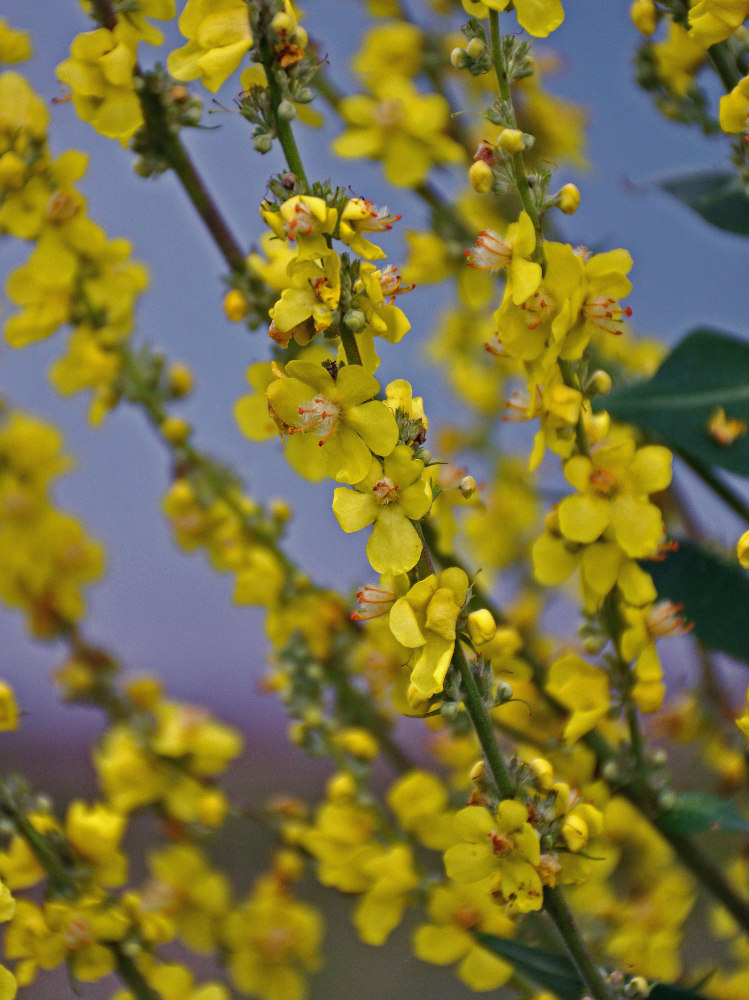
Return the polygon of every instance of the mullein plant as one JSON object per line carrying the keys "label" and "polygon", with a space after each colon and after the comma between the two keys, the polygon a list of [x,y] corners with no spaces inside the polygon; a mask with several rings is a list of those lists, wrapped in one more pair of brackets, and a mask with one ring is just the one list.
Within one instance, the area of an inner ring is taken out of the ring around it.
{"label": "mullein plant", "polygon": [[[690,463],[717,495],[746,518],[746,504],[703,455],[736,456],[747,428],[742,354],[721,373],[724,339],[715,335],[707,359],[707,403],[687,391],[660,343],[635,339],[629,326],[632,258],[624,248],[593,252],[558,239],[559,214],[574,215],[582,196],[576,185],[555,185],[550,163],[584,163],[582,113],[545,90],[546,57],[534,45],[564,23],[561,0],[437,0],[416,14],[396,0],[369,0],[361,9],[372,18],[351,63],[362,92],[339,91],[319,26],[288,0],[83,0],[89,23],[56,71],[78,117],[131,152],[143,177],[173,171],[226,262],[224,312],[231,321],[268,333],[266,359],[249,365],[247,395],[226,401],[243,436],[257,443],[280,440],[289,465],[304,481],[327,483],[334,524],[359,537],[372,571],[354,596],[323,586],[295,561],[283,537],[293,510],[283,499],[264,505],[247,493],[241,473],[194,444],[195,430],[173,407],[192,391],[193,372],[136,339],[136,306],[150,279],[125,238],[110,238],[87,213],[84,151],[50,152],[49,116],[71,114],[62,99],[50,111],[17,68],[0,74],[0,232],[28,246],[28,257],[6,277],[5,341],[14,349],[67,332],[48,376],[61,395],[86,392],[93,426],[128,405],[141,411],[169,454],[172,477],[159,504],[179,548],[203,551],[213,569],[232,575],[234,603],[263,608],[269,668],[261,686],[283,701],[294,746],[331,764],[323,798],[307,803],[280,793],[261,806],[224,789],[224,773],[242,752],[243,736],[204,707],[172,699],[155,676],[126,675],[116,653],[90,641],[85,590],[104,575],[104,546],[55,501],[54,482],[72,466],[59,430],[5,400],[0,418],[0,600],[25,616],[30,636],[65,650],[53,680],[63,701],[98,707],[105,726],[91,753],[100,797],[73,800],[64,813],[18,776],[0,779],[0,917],[5,923],[0,1000],[64,965],[76,989],[114,975],[116,1000],[224,1000],[236,992],[266,1000],[299,1000],[311,994],[326,952],[323,912],[301,898],[304,876],[353,899],[352,921],[363,943],[382,947],[408,917],[414,956],[427,963],[452,966],[467,989],[539,1000],[734,999],[746,995],[749,892],[741,841],[749,712],[721,687],[710,649],[728,650],[719,606],[680,605],[671,567],[687,556],[711,572],[727,606],[746,597],[749,535],[742,536],[732,562],[697,544],[700,534],[672,481],[673,450],[691,456],[684,429],[638,423],[632,398],[697,410],[702,453]],[[637,57],[641,78],[667,114],[740,136],[730,154],[734,232],[746,212],[747,2],[635,0],[631,18],[647,40]],[[252,252],[240,245],[187,152],[181,133],[203,121],[202,102],[231,85],[257,157],[276,147],[285,170],[268,178]],[[441,283],[454,293],[426,348],[471,418],[441,425],[425,411],[418,374],[383,377],[378,350],[393,356],[420,318],[408,305],[413,284]],[[272,836],[276,849],[248,891],[239,892],[237,873],[212,859],[211,837],[242,814]],[[663,742],[697,747],[726,796],[673,789]],[[660,665],[661,638],[693,628],[701,640],[702,686],[689,689]],[[356,191],[356,162],[379,162],[399,207],[419,198],[430,211],[425,230]],[[308,176],[297,123],[315,125],[321,107],[339,126],[327,181]],[[726,947],[693,957],[685,946],[685,922],[697,905]],[[147,810],[156,818],[145,861],[132,865],[129,820]],[[20,64],[31,55],[31,39],[2,21],[0,61]],[[505,421],[530,421],[536,431],[524,453],[509,453],[498,431]],[[0,730],[15,731],[21,715],[10,684],[1,682]],[[576,632],[548,636],[546,609],[563,599]],[[722,826],[732,834],[719,865],[702,833]],[[714,107],[695,81],[712,70],[725,91]],[[167,53],[158,23],[172,20],[186,41]],[[404,228],[407,258],[387,264],[396,225]],[[660,378],[658,390],[627,397],[629,381]],[[438,169],[450,177],[450,198],[435,184]],[[418,766],[410,753],[423,730]]]}

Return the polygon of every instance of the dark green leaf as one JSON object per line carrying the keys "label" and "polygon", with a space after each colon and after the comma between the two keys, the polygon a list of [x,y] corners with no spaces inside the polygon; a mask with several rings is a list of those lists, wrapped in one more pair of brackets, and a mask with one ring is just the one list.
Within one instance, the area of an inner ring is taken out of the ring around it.
{"label": "dark green leaf", "polygon": [[749,605],[749,577],[738,565],[727,561],[715,553],[687,539],[678,541],[678,549],[659,561],[648,560],[642,564],[652,576],[660,597],[682,605],[684,616],[694,624],[694,634],[707,647],[749,663],[749,630],[747,626],[747,609]]}
{"label": "dark green leaf", "polygon": [[520,974],[532,980],[540,986],[551,991],[562,1000],[578,1000],[586,994],[587,989],[573,962],[564,955],[525,945],[518,942],[478,932],[474,934],[483,947],[510,962]]}
{"label": "dark green leaf", "polygon": [[686,988],[659,983],[650,992],[648,1000],[706,1000],[703,995]]}
{"label": "dark green leaf", "polygon": [[735,173],[708,170],[671,178],[660,183],[660,187],[694,210],[708,222],[721,229],[741,235],[749,235],[749,198],[739,178]]}
{"label": "dark green leaf", "polygon": [[749,832],[749,821],[740,814],[732,802],[704,793],[685,793],[677,796],[675,804],[669,809],[660,814],[660,825],[670,833],[685,834],[699,833],[711,829],[719,829],[735,832]]}
{"label": "dark green leaf", "polygon": [[596,400],[596,409],[605,409],[616,419],[633,424],[662,438],[666,444],[708,466],[717,466],[740,475],[749,476],[749,435],[744,434],[729,445],[719,445],[708,433],[707,426],[711,413],[723,406],[728,418],[735,418],[749,422],[749,343],[715,330],[699,329],[689,334],[679,343],[650,380],[625,387]]}

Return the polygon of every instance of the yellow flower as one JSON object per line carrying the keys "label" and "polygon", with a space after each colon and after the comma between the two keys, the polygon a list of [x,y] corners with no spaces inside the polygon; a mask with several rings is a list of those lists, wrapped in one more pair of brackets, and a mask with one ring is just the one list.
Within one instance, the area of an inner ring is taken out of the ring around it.
{"label": "yellow flower", "polygon": [[331,237],[338,219],[338,210],[329,207],[324,199],[305,195],[299,195],[285,200],[275,212],[266,202],[261,204],[260,215],[278,238],[297,244],[296,261],[303,261],[325,256],[328,252],[328,243],[325,236]]}
{"label": "yellow flower", "polygon": [[349,484],[358,483],[366,476],[373,454],[388,456],[398,443],[398,430],[394,417],[386,404],[373,398],[380,389],[375,378],[358,365],[347,365],[339,369],[335,377],[321,364],[300,360],[291,362],[285,367],[286,374],[269,385],[267,391],[268,405],[289,435],[287,454],[290,463],[300,474],[315,482],[327,476]]}
{"label": "yellow flower", "polygon": [[359,95],[343,98],[338,109],[350,127],[333,142],[333,149],[338,155],[349,158],[382,159],[387,179],[396,186],[416,186],[425,180],[433,163],[456,163],[464,159],[463,148],[443,133],[448,123],[449,107],[446,100],[438,94],[421,95],[408,78],[389,75],[379,80],[373,89],[375,96]]}
{"label": "yellow flower", "polygon": [[689,11],[690,36],[706,49],[713,45],[726,39],[739,28],[749,14],[749,0],[699,0]]}
{"label": "yellow flower", "polygon": [[450,665],[456,641],[456,622],[465,602],[469,581],[465,571],[455,568],[450,568],[437,575],[433,574],[418,582],[402,597],[397,600],[390,611],[390,627],[394,636],[403,646],[420,651],[411,671],[411,682],[425,699],[442,691],[445,676]]}
{"label": "yellow flower", "polygon": [[57,67],[57,78],[71,87],[76,112],[82,120],[88,122],[99,132],[108,137],[117,138],[124,146],[142,122],[142,113],[133,83],[136,55],[125,36],[125,28],[119,24],[112,30],[101,28],[76,36],[71,45],[71,56]]}
{"label": "yellow flower", "polygon": [[180,80],[192,80],[199,77],[204,85],[214,93],[238,66],[243,56],[253,44],[247,5],[243,0],[188,0],[178,21],[180,32],[190,40],[185,46],[170,53],[167,60],[167,67],[170,74]]}
{"label": "yellow flower", "polygon": [[565,742],[569,745],[575,743],[584,735],[595,727],[600,719],[605,716],[610,707],[609,685],[608,678],[605,672],[587,663],[574,653],[570,653],[557,660],[550,666],[546,686],[546,690],[559,702],[572,713],[565,726],[564,733]]}
{"label": "yellow flower", "polygon": [[305,974],[316,970],[320,966],[319,947],[322,936],[323,924],[320,914],[310,906],[296,901],[272,877],[258,880],[249,898],[227,917],[224,933],[227,953],[227,962],[232,981],[241,991],[266,1000],[303,1000],[307,993]]}
{"label": "yellow flower", "polygon": [[333,312],[337,309],[341,292],[340,279],[340,260],[336,252],[331,250],[322,254],[320,260],[295,259],[287,266],[291,286],[283,290],[281,297],[271,309],[270,316],[274,329],[287,337],[274,337],[285,348],[292,336],[304,346],[315,333],[326,330],[333,321]]}
{"label": "yellow flower", "polygon": [[4,18],[0,18],[0,63],[16,63],[24,61],[30,58],[32,54],[31,40],[27,32],[12,28]]}
{"label": "yellow flower", "polygon": [[18,710],[13,691],[9,685],[0,680],[0,731],[10,731],[18,729]]}
{"label": "yellow flower", "polygon": [[542,273],[540,264],[528,259],[536,248],[536,236],[532,221],[526,212],[522,210],[517,222],[510,225],[504,237],[500,236],[492,230],[485,230],[480,233],[474,247],[465,251],[466,260],[470,267],[481,269],[496,270],[506,269],[508,286],[506,294],[510,295],[514,304],[519,305],[535,293],[541,283]]}
{"label": "yellow flower", "polygon": [[543,889],[537,870],[540,860],[540,842],[537,834],[528,821],[528,812],[525,805],[513,799],[501,801],[494,813],[484,806],[470,806],[457,813],[455,823],[456,843],[445,852],[444,859],[447,876],[457,882],[478,882],[488,878],[492,880],[492,894],[506,905],[508,912],[527,912],[540,909],[543,904]]}
{"label": "yellow flower", "polygon": [[[535,37],[546,37],[561,24],[564,19],[564,11],[560,0],[513,0],[518,21],[523,28]],[[489,10],[502,11],[508,7],[510,0],[462,0],[463,6],[467,13],[473,17],[488,17]]]}
{"label": "yellow flower", "polygon": [[580,493],[564,499],[559,508],[559,527],[565,538],[586,544],[593,542],[606,532],[606,537],[613,537],[631,558],[642,558],[655,552],[663,532],[662,517],[659,509],[647,499],[647,494],[665,489],[671,481],[671,454],[664,446],[651,445],[637,449],[633,437],[624,436],[597,448],[591,458],[583,455],[573,456],[564,466],[565,477]]}
{"label": "yellow flower", "polygon": [[337,488],[334,492],[333,511],[344,532],[354,532],[374,523],[374,527],[367,545],[367,555],[374,570],[381,573],[402,573],[412,569],[417,562],[422,550],[422,542],[411,521],[421,519],[427,512],[431,504],[431,490],[424,474],[424,465],[421,460],[413,459],[409,447],[399,444],[384,461],[384,467],[373,457],[367,475],[357,484],[355,489]]}
{"label": "yellow flower", "polygon": [[719,115],[721,128],[728,133],[734,133],[745,134],[749,133],[749,76],[746,76],[727,94],[721,98]]}
{"label": "yellow flower", "polygon": [[413,934],[414,954],[422,960],[440,966],[459,962],[456,975],[473,990],[482,991],[495,990],[505,983],[513,973],[512,965],[485,949],[477,942],[474,931],[507,938],[514,934],[514,924],[492,898],[489,887],[483,882],[465,884],[450,883],[435,886],[430,892],[428,904],[429,922],[421,924]]}

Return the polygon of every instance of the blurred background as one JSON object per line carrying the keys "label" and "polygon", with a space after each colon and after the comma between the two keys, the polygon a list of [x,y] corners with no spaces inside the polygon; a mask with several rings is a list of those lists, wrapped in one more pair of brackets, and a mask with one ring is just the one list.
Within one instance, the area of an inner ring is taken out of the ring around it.
{"label": "blurred background", "polygon": [[[171,698],[206,704],[245,734],[246,753],[232,774],[235,796],[248,805],[281,788],[314,799],[328,771],[290,746],[281,705],[256,687],[266,669],[262,611],[232,605],[232,579],[212,572],[202,557],[176,549],[159,504],[170,478],[169,457],[139,414],[121,406],[96,430],[87,424],[85,394],[63,400],[51,388],[44,371],[62,349],[54,338],[20,351],[0,347],[0,391],[11,403],[59,426],[78,465],[55,490],[59,505],[79,517],[108,550],[106,579],[90,591],[86,636],[114,652],[130,674],[158,674]],[[234,465],[258,500],[287,497],[296,511],[288,533],[288,552],[314,579],[344,592],[371,579],[361,535],[343,536],[331,512],[329,483],[310,486],[286,466],[279,441],[255,445],[240,434],[232,416],[233,401],[247,392],[246,367],[269,356],[267,335],[227,322],[222,309],[224,264],[172,176],[143,180],[132,173],[132,155],[78,120],[70,103],[51,103],[63,93],[53,70],[67,56],[72,37],[91,26],[75,0],[47,4],[5,0],[3,14],[12,26],[31,31],[36,55],[20,69],[50,105],[52,155],[72,147],[86,150],[92,158],[81,186],[92,218],[112,237],[126,237],[151,273],[151,286],[140,302],[134,342],[146,342],[194,369],[197,389],[176,411],[196,426],[195,445]],[[682,169],[722,164],[729,141],[664,119],[635,83],[632,57],[639,38],[628,17],[628,4],[569,4],[564,25],[536,49],[557,56],[558,70],[544,79],[548,90],[583,107],[588,119],[587,171],[560,168],[557,185],[574,180],[583,194],[579,213],[560,222],[563,239],[598,249],[627,248],[633,257],[631,305],[635,330],[671,344],[702,323],[741,335],[747,316],[746,257],[741,238],[711,227],[653,186],[658,179]],[[29,640],[20,614],[0,607],[0,676],[12,684],[25,714],[19,733],[3,735],[4,771],[22,766],[34,783],[62,802],[68,794],[94,795],[87,749],[103,726],[97,712],[60,705],[49,677],[65,653],[61,647]],[[184,141],[240,242],[248,251],[264,230],[257,211],[269,176],[283,167],[279,155],[254,153],[248,124],[230,109],[240,86],[236,75],[219,92],[208,130],[183,132]],[[328,934],[328,971],[313,981],[312,996],[407,999],[417,988],[422,996],[473,996],[450,972],[423,966],[411,957],[404,928],[384,951],[357,944],[347,918],[348,901],[329,900],[342,918]],[[327,122],[321,131],[299,127],[297,137],[309,177],[349,187],[404,218],[381,242],[393,264],[404,260],[402,230],[425,228],[426,210],[413,193],[386,186],[379,164],[339,160],[327,148],[341,129],[334,115],[320,105]],[[445,303],[431,285],[416,290],[401,302],[413,325],[402,344],[382,346],[380,383],[406,376],[434,424],[461,413],[439,373],[423,358],[423,345]],[[304,22],[339,85],[351,92],[361,89],[346,64],[367,25],[363,3],[307,0]],[[15,240],[0,243],[2,279],[28,255]],[[244,884],[263,867],[267,854],[261,842],[241,862]],[[46,977],[27,996],[67,995],[64,979],[54,994]],[[716,528],[728,544],[738,536],[737,526],[726,517]],[[165,51],[183,44],[174,24],[168,25]],[[149,67],[159,56],[142,45],[141,62]],[[448,192],[454,181],[435,173],[434,184]],[[412,3],[415,18],[428,17],[428,4]],[[694,504],[708,502],[694,491]]]}

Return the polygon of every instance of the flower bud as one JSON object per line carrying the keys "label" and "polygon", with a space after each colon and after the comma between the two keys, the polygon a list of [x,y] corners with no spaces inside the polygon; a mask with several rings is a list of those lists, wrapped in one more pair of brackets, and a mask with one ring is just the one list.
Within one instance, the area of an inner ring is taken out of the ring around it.
{"label": "flower bud", "polygon": [[474,495],[477,489],[477,484],[473,476],[467,475],[461,479],[458,488],[464,498],[468,499]]}
{"label": "flower bud", "polygon": [[339,772],[331,777],[327,784],[327,794],[330,799],[334,801],[349,800],[354,798],[356,794],[356,783],[353,777],[348,772]]}
{"label": "flower bud", "polygon": [[553,782],[553,768],[550,762],[544,758],[534,758],[529,765],[539,788],[544,791],[548,791],[552,788]]}
{"label": "flower bud", "polygon": [[588,381],[586,388],[589,395],[606,395],[611,391],[612,385],[612,379],[608,372],[600,369],[593,372]]}
{"label": "flower bud", "polygon": [[292,517],[292,508],[285,500],[273,498],[270,502],[269,507],[272,517],[280,524],[285,524]]}
{"label": "flower bud", "polygon": [[177,446],[185,443],[189,437],[191,432],[191,428],[189,424],[181,418],[173,417],[166,417],[161,423],[159,428],[164,438],[172,445]]}
{"label": "flower bud", "polygon": [[653,0],[635,0],[630,9],[630,16],[635,26],[640,33],[647,37],[651,36],[655,31],[657,24],[657,10]]}
{"label": "flower bud", "polygon": [[470,58],[465,50],[460,47],[455,47],[452,51],[450,57],[451,63],[455,69],[460,70],[465,68],[470,63]]}
{"label": "flower bud", "polygon": [[740,538],[737,544],[737,554],[738,560],[742,567],[749,570],[749,531],[746,531]]}
{"label": "flower bud", "polygon": [[238,289],[232,289],[227,292],[223,304],[224,311],[228,319],[233,322],[239,322],[247,315],[249,308],[246,298]]}
{"label": "flower bud", "polygon": [[525,147],[524,133],[518,129],[504,128],[498,137],[497,144],[504,152],[511,154],[522,152]]}
{"label": "flower bud", "polygon": [[472,60],[476,60],[480,58],[486,49],[486,44],[480,37],[473,37],[468,43],[465,50]]}
{"label": "flower bud", "polygon": [[588,826],[585,820],[577,813],[574,812],[564,819],[561,830],[562,835],[569,850],[574,853],[580,850],[587,844],[589,835]]}
{"label": "flower bud", "polygon": [[514,692],[512,686],[505,681],[500,681],[497,686],[495,697],[495,704],[500,705],[504,704],[512,700]]}
{"label": "flower bud", "polygon": [[567,183],[560,189],[558,197],[558,206],[563,213],[570,215],[574,214],[579,207],[581,195],[575,184]]}
{"label": "flower bud", "polygon": [[410,708],[415,715],[424,715],[429,709],[429,702],[413,684],[409,684],[406,695],[406,700]]}
{"label": "flower bud", "polygon": [[295,26],[295,19],[284,11],[280,11],[274,15],[271,21],[271,26],[276,33],[281,33],[288,34],[294,30]]}
{"label": "flower bud", "polygon": [[485,774],[485,762],[483,758],[481,758],[471,768],[469,775],[471,781],[477,783],[483,781]]}
{"label": "flower bud", "polygon": [[279,103],[277,110],[277,116],[281,121],[290,122],[297,116],[297,112],[293,103],[286,98]]}
{"label": "flower bud", "polygon": [[344,324],[353,332],[360,332],[366,325],[366,316],[361,310],[354,308],[347,310],[343,318]]}
{"label": "flower bud", "polygon": [[467,621],[468,631],[471,639],[475,646],[481,645],[491,640],[495,635],[497,626],[491,612],[486,609],[482,609],[470,613]]}
{"label": "flower bud", "polygon": [[360,760],[373,760],[379,752],[379,744],[373,735],[361,727],[350,727],[337,734],[334,741],[336,746]]}
{"label": "flower bud", "polygon": [[216,829],[222,825],[228,811],[228,803],[224,794],[217,789],[210,789],[203,793],[197,805],[197,817],[200,822],[212,829]]}
{"label": "flower bud", "polygon": [[297,103],[308,104],[314,99],[314,92],[308,87],[303,87],[296,91],[294,96]]}
{"label": "flower bud", "polygon": [[190,369],[186,364],[175,363],[170,366],[167,373],[168,383],[172,396],[180,398],[186,396],[192,391],[193,385],[193,377]]}
{"label": "flower bud", "polygon": [[270,135],[266,133],[261,133],[253,136],[253,146],[256,151],[262,154],[269,152],[272,146],[272,139]]}
{"label": "flower bud", "polygon": [[306,48],[309,38],[308,34],[305,28],[298,24],[290,36],[293,43],[301,48]]}
{"label": "flower bud", "polygon": [[469,181],[473,189],[478,193],[487,193],[491,190],[494,180],[494,175],[490,166],[482,160],[478,160],[472,164],[469,173]]}

